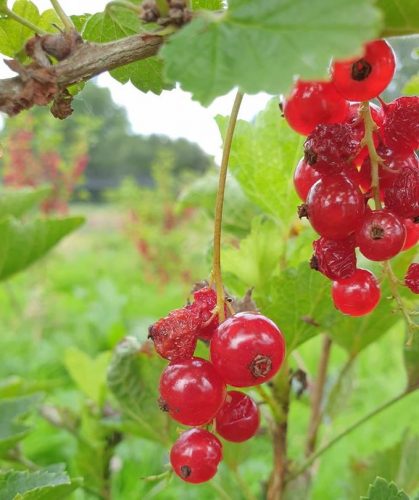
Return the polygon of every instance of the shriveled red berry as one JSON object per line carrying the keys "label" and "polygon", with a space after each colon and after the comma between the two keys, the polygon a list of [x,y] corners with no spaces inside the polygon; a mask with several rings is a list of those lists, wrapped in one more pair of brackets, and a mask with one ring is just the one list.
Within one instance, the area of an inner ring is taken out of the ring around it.
{"label": "shriveled red berry", "polygon": [[410,97],[400,97],[389,104],[383,106],[383,113],[384,117],[382,129],[382,134],[386,145],[400,155],[409,155],[415,150],[419,148],[419,96],[412,96]]}
{"label": "shriveled red berry", "polygon": [[395,56],[389,44],[383,40],[376,40],[366,44],[364,48],[364,52],[363,56],[340,61],[336,61],[332,64],[331,73],[332,82],[339,93],[346,99],[352,101],[366,101],[374,98],[383,92],[392,80],[395,70]]}
{"label": "shriveled red berry", "polygon": [[228,441],[237,442],[242,442],[247,440],[254,436],[259,428],[260,418],[260,413],[257,405],[251,397],[239,391],[228,391],[225,402],[216,416],[216,430],[219,435]]}
{"label": "shriveled red berry", "polygon": [[347,278],[354,274],[356,268],[355,237],[352,235],[344,239],[338,240],[332,240],[322,237],[313,242],[314,254],[310,263],[311,267],[321,272],[327,277],[332,280]]}
{"label": "shriveled red berry", "polygon": [[229,318],[221,324],[211,340],[210,348],[211,354],[211,360],[217,370],[227,384],[238,387],[254,386],[270,380],[278,371],[282,364],[285,354],[285,341],[279,328],[268,318],[260,314],[243,312]]}
{"label": "shriveled red berry", "polygon": [[390,259],[397,255],[402,249],[406,239],[406,229],[401,219],[394,214],[387,210],[376,210],[368,213],[364,217],[362,225],[356,233],[356,239],[360,251],[364,256],[373,261],[381,261]]}
{"label": "shriveled red berry", "polygon": [[316,181],[320,179],[320,173],[314,169],[302,158],[299,162],[295,170],[293,180],[295,189],[297,193],[301,200],[305,201],[309,190]]}
{"label": "shriveled red berry", "polygon": [[404,167],[398,174],[391,187],[385,190],[384,199],[386,207],[393,212],[403,218],[415,218],[419,216],[419,168],[416,166],[409,166]]}
{"label": "shriveled red berry", "polygon": [[415,294],[419,294],[419,264],[417,263],[412,263],[409,267],[406,274],[405,279],[405,283],[408,288]]}
{"label": "shriveled red berry", "polygon": [[[361,107],[361,103],[350,103],[350,116],[346,123],[347,123],[353,127],[355,136],[362,139],[365,134],[365,126],[364,121],[360,114]],[[372,118],[379,128],[380,127],[383,119],[381,111],[381,108],[372,103],[369,104]],[[358,152],[352,161],[356,165],[361,165],[365,158],[368,157],[368,146],[363,146]],[[374,145],[377,147],[379,143],[379,136],[378,131],[373,131],[373,137]]]}
{"label": "shriveled red berry", "polygon": [[308,194],[306,206],[309,220],[315,231],[320,235],[333,240],[343,239],[348,237],[352,233],[360,226],[365,210],[365,202],[362,194],[358,187],[344,175],[333,175],[321,179],[313,185]]}
{"label": "shriveled red berry", "polygon": [[413,247],[419,240],[419,220],[416,224],[412,219],[406,219],[403,221],[406,229],[406,239],[404,244],[402,250],[407,250]]}
{"label": "shriveled red berry", "polygon": [[283,104],[283,109],[284,115],[287,121],[292,128],[301,134],[306,135],[310,134],[317,124],[324,123],[337,123],[342,122],[346,119],[348,112],[348,104],[336,91],[333,85],[329,82],[308,82],[298,81],[295,85],[289,97],[286,98]]}
{"label": "shriveled red berry", "polygon": [[197,426],[205,424],[213,419],[223,403],[226,395],[226,388],[224,382],[211,363],[203,359],[195,357],[190,359],[169,364],[163,372],[160,381],[160,406],[167,411],[173,419],[185,425]]}
{"label": "shriveled red berry", "polygon": [[380,299],[380,287],[374,275],[369,271],[362,269],[357,269],[355,273],[350,277],[345,279],[334,281],[332,287],[332,296],[335,307],[345,314],[353,316],[360,316],[370,313],[376,306]]}
{"label": "shriveled red berry", "polygon": [[[215,290],[207,286],[200,289],[194,292],[194,301],[191,307],[201,320],[201,323],[197,333],[199,338],[206,340],[210,340],[213,334],[217,329],[219,324],[218,315],[214,315],[213,312],[217,304],[217,296]],[[225,314],[227,314],[227,310],[225,307]]]}
{"label": "shriveled red berry", "polygon": [[304,148],[304,155],[305,161],[322,175],[334,174],[346,169],[351,164],[351,160],[356,156],[360,149],[360,142],[362,138],[357,129],[348,124],[330,124],[326,125],[322,124],[318,125],[305,141]]}
{"label": "shriveled red berry", "polygon": [[200,324],[200,320],[196,314],[191,310],[187,308],[182,308],[171,312],[168,316],[159,320],[149,328],[149,337],[153,340],[156,351],[162,357],[171,361],[177,361],[190,358],[193,356],[196,347],[197,339],[197,330]]}
{"label": "shriveled red berry", "polygon": [[182,433],[172,447],[170,453],[170,461],[173,469],[178,476],[183,480],[190,483],[201,483],[209,480],[216,474],[218,466],[222,458],[222,444],[215,435],[205,430],[194,428]]}

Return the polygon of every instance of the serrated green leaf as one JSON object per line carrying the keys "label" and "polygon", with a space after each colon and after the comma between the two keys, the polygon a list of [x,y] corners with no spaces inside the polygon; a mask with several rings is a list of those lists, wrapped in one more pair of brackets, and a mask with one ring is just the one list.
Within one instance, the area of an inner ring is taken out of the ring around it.
{"label": "serrated green leaf", "polygon": [[[265,110],[258,114],[252,123],[240,120],[237,124],[232,146],[230,160],[230,171],[238,181],[248,198],[268,214],[274,215],[282,229],[284,235],[288,232],[292,223],[296,218],[298,199],[294,190],[290,188],[294,169],[302,154],[303,138],[292,130],[281,116],[277,102],[273,99],[268,105]],[[227,118],[216,117],[221,130],[225,130]]]}
{"label": "serrated green leaf", "polygon": [[161,51],[164,60],[167,79],[172,82],[180,82],[182,89],[192,92],[194,98],[206,106],[216,97],[225,94],[237,86],[244,92],[253,94],[262,91],[273,94],[288,93],[295,75],[305,79],[318,79],[326,76],[331,57],[347,57],[360,52],[363,43],[377,36],[379,32],[381,16],[370,0],[313,0],[309,2],[305,0],[265,0],[261,1],[247,0],[231,0],[227,12],[220,15],[209,14],[199,17],[170,38]]}
{"label": "serrated green leaf", "polygon": [[42,257],[64,237],[82,225],[85,220],[81,217],[73,217],[58,219],[42,219],[23,223],[11,217],[8,217],[0,221],[0,241],[2,241],[0,248],[0,280],[3,280],[24,269]]}
{"label": "serrated green leaf", "polygon": [[[102,13],[97,13],[88,18],[84,25],[83,36],[86,40],[103,43],[118,39],[138,33],[142,30],[142,26],[139,17],[133,12],[126,9],[111,8]],[[163,89],[171,87],[164,84],[162,73],[163,73],[163,62],[159,57],[156,56],[132,63],[109,72],[115,79],[124,84],[130,81],[135,86],[142,91],[146,92],[150,91],[156,94],[160,94]]]}
{"label": "serrated green leaf", "polygon": [[[11,57],[15,57],[23,48],[27,40],[33,36],[34,32],[25,26],[8,17],[2,17],[0,20],[0,35],[4,34],[6,36],[0,36],[0,52]],[[41,14],[35,4],[29,0],[16,0],[13,5],[12,10],[17,14],[43,30],[50,32],[55,32],[58,30],[52,25],[62,26],[62,23],[54,10],[50,9]]]}
{"label": "serrated green leaf", "polygon": [[417,34],[419,31],[419,5],[417,0],[378,0],[376,5],[380,8],[384,15],[384,24],[381,36],[400,36],[412,34]]}
{"label": "serrated green leaf", "polygon": [[28,472],[10,471],[0,476],[0,498],[3,500],[55,500],[63,498],[67,496],[80,486],[81,480],[71,480],[68,475],[64,471],[52,468],[48,468],[41,471],[33,472]]}
{"label": "serrated green leaf", "polygon": [[134,423],[136,427],[130,427],[139,435],[148,439],[165,443],[170,439],[168,435],[169,429],[169,422],[166,414],[158,408],[158,391],[155,382],[159,377],[165,365],[164,361],[153,354],[134,337],[126,337],[116,347],[109,367],[107,379],[109,388],[119,402],[125,416]]}
{"label": "serrated green leaf", "polygon": [[19,218],[25,213],[33,208],[46,198],[47,198],[51,191],[51,188],[47,186],[42,186],[35,188],[7,189],[0,189],[0,218],[10,215]]}
{"label": "serrated green leaf", "polygon": [[16,398],[0,400],[0,452],[2,453],[12,447],[26,436],[31,429],[21,421],[29,414],[40,400],[41,397],[38,393],[33,395]]}
{"label": "serrated green leaf", "polygon": [[64,358],[64,364],[74,381],[83,393],[94,401],[99,407],[102,403],[105,396],[106,380],[106,373],[110,358],[110,352],[104,352],[100,354],[95,358],[91,358],[86,353],[75,347],[70,347],[65,351]]}
{"label": "serrated green leaf", "polygon": [[255,299],[262,312],[276,323],[285,336],[288,354],[297,347],[311,338],[328,330],[335,314],[331,308],[330,299],[330,282],[321,274],[310,269],[308,263],[303,263],[297,268],[290,268],[283,271],[278,277],[274,277],[262,291],[255,290]]}
{"label": "serrated green leaf", "polygon": [[367,497],[361,497],[361,500],[409,500],[409,497],[405,494],[403,490],[399,490],[395,483],[391,482],[390,483],[381,477],[377,477],[374,482],[370,487],[368,493]]}

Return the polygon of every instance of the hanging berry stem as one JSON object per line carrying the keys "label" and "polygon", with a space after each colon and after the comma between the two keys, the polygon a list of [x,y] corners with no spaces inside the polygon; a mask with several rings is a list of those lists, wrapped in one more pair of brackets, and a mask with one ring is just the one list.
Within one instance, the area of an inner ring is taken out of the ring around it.
{"label": "hanging berry stem", "polygon": [[[383,161],[377,153],[374,142],[373,133],[377,127],[372,117],[369,102],[367,101],[362,103],[360,113],[364,121],[365,133],[362,143],[367,146],[369,154],[371,167],[371,188],[373,196],[375,209],[378,210],[382,209],[379,184],[379,164]],[[408,334],[407,346],[411,345],[413,338],[414,332],[419,326],[411,319],[409,311],[407,310],[398,290],[399,281],[392,268],[390,261],[384,261],[383,266],[384,272],[388,280],[392,296],[395,300],[403,316],[406,323]]]}
{"label": "hanging berry stem", "polygon": [[221,164],[220,168],[218,189],[217,194],[215,212],[213,250],[213,274],[216,287],[217,297],[217,311],[220,323],[225,320],[224,303],[224,292],[221,269],[221,232],[223,209],[226,180],[232,141],[239,111],[243,97],[243,93],[237,92],[233,105],[225,137]]}
{"label": "hanging berry stem", "polygon": [[65,31],[70,31],[75,30],[75,27],[72,20],[71,19],[65,12],[58,0],[50,0],[51,3],[54,9],[62,22],[64,26]]}

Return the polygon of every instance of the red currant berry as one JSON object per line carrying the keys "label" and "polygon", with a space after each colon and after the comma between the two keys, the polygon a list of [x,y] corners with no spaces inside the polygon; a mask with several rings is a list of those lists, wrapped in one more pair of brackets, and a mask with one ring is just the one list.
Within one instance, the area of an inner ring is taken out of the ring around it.
{"label": "red currant berry", "polygon": [[330,124],[326,125],[320,124],[314,130],[307,138],[304,145],[304,157],[307,163],[322,175],[337,173],[352,166],[351,161],[357,154],[360,149],[360,142],[362,138],[357,129],[347,124]]}
{"label": "red currant berry", "polygon": [[383,122],[382,132],[386,145],[394,150],[397,154],[404,155],[412,154],[414,150],[419,148],[419,96],[413,96],[411,97],[401,97],[389,104],[383,106],[384,119]]}
{"label": "red currant berry", "polygon": [[303,135],[307,135],[311,133],[315,126],[321,123],[337,123],[342,122],[346,119],[348,112],[348,103],[338,94],[333,86],[330,82],[308,82],[298,81],[295,86],[290,95],[283,103],[283,110],[285,118],[291,127],[299,133]]}
{"label": "red currant berry", "polygon": [[184,481],[191,483],[201,483],[209,480],[216,474],[218,466],[222,458],[222,445],[216,436],[206,430],[194,428],[184,432],[173,445],[170,454],[170,461],[174,471]]}
{"label": "red currant berry", "polygon": [[177,361],[190,358],[193,356],[196,346],[197,340],[197,331],[200,321],[198,317],[194,312],[187,308],[172,311],[167,317],[159,320],[149,328],[149,337],[153,340],[155,348],[158,354],[164,358],[173,361]]}
{"label": "red currant berry", "polygon": [[[199,317],[201,321],[201,324],[198,330],[197,334],[200,339],[209,341],[219,325],[218,315],[214,315],[213,312],[217,304],[217,296],[215,290],[209,287],[204,287],[194,292],[194,301],[191,307]],[[225,306],[225,315],[227,315],[227,309]]]}
{"label": "red currant berry", "polygon": [[247,440],[254,436],[259,428],[260,418],[260,413],[257,405],[253,399],[242,392],[236,391],[228,391],[225,402],[216,416],[216,430],[219,435],[228,441],[237,442],[242,442]]}
{"label": "red currant berry", "polygon": [[419,264],[417,263],[412,263],[409,267],[406,274],[405,279],[405,283],[408,288],[415,294],[419,294]]}
{"label": "red currant berry", "polygon": [[262,315],[248,312],[243,312],[229,318],[221,324],[211,340],[210,349],[212,362],[227,384],[238,387],[254,386],[265,382],[272,378],[278,371],[284,359],[285,353],[285,342],[281,332],[271,320]]}
{"label": "red currant berry", "polygon": [[168,412],[173,419],[185,425],[197,426],[205,424],[213,419],[223,403],[226,395],[226,388],[223,381],[211,363],[198,357],[169,364],[162,374],[160,381],[160,404],[162,409]]}
{"label": "red currant berry", "polygon": [[363,57],[334,62],[331,69],[331,73],[332,81],[337,91],[346,99],[352,101],[366,101],[376,97],[388,86],[393,77],[395,70],[395,59],[393,51],[386,41],[382,40],[375,40],[365,45]]}
{"label": "red currant berry", "polygon": [[402,250],[407,250],[413,247],[419,240],[419,223],[415,223],[412,219],[406,219],[405,218],[404,223],[406,230],[406,240]]}
{"label": "red currant berry", "polygon": [[419,217],[419,168],[416,166],[405,166],[399,173],[393,183],[391,188],[386,189],[384,195],[384,199],[386,207],[393,212],[403,218],[414,218]]}
{"label": "red currant berry", "polygon": [[363,220],[362,225],[356,234],[356,239],[361,253],[367,258],[373,261],[381,261],[391,259],[401,251],[406,239],[406,230],[402,221],[395,215],[387,210],[378,210],[367,213]]}
{"label": "red currant berry", "polygon": [[313,242],[314,254],[310,263],[311,267],[321,272],[327,277],[332,280],[347,278],[353,275],[356,269],[355,239],[352,235],[347,238],[340,240],[330,240],[323,237]]}
{"label": "red currant berry", "polygon": [[358,269],[350,278],[334,281],[332,287],[332,296],[335,307],[345,314],[353,316],[360,316],[370,313],[376,306],[380,299],[380,287],[374,275],[369,271],[362,269]]}
{"label": "red currant berry", "polygon": [[353,182],[343,175],[333,175],[333,176],[322,178],[313,185],[308,194],[306,207],[309,220],[315,231],[326,238],[334,240],[343,239],[347,237],[360,226],[365,210],[365,203],[364,198],[360,190]]}
{"label": "red currant berry", "polygon": [[320,179],[320,174],[315,170],[302,158],[299,162],[295,170],[293,179],[295,188],[296,191],[301,200],[305,201],[309,190],[316,181]]}

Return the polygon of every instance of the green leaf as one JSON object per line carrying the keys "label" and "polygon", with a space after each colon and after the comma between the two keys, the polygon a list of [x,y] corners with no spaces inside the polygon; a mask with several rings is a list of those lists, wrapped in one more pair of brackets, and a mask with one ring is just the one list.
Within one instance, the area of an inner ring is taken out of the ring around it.
{"label": "green leaf", "polygon": [[158,408],[158,391],[155,382],[159,377],[165,364],[162,360],[152,353],[148,344],[142,345],[135,337],[126,337],[116,347],[108,372],[108,386],[118,401],[125,415],[132,423],[130,429],[140,436],[167,444],[170,438],[168,434],[169,421],[167,415]]}
{"label": "green leaf", "polygon": [[4,280],[19,271],[24,269],[42,257],[64,237],[79,227],[85,220],[81,217],[73,217],[58,219],[42,219],[29,222],[23,223],[11,217],[8,217],[0,221],[0,241],[2,241],[0,248],[0,280]]}
{"label": "green leaf", "polygon": [[[12,19],[7,17],[2,17],[0,20],[0,52],[11,57],[15,57],[23,48],[27,40],[35,35],[33,31]],[[28,0],[16,0],[12,8],[15,13],[42,29],[51,32],[55,32],[58,30],[52,25],[55,24],[61,26],[62,24],[54,10],[50,9],[46,11],[41,15],[36,5],[32,2]]]}
{"label": "green leaf", "polygon": [[255,299],[262,312],[276,323],[285,336],[288,354],[297,347],[311,338],[326,331],[336,315],[331,307],[330,296],[330,282],[321,274],[310,269],[308,263],[303,263],[297,268],[290,268],[283,271],[278,277],[274,277],[263,290],[256,289]]}
{"label": "green leaf", "polygon": [[412,34],[417,34],[419,31],[419,9],[417,0],[378,0],[376,6],[380,8],[384,15],[384,24],[381,36],[385,37],[392,36],[400,36]]}
{"label": "green leaf", "polygon": [[403,94],[408,95],[412,95],[414,96],[419,94],[419,74],[415,75],[408,81],[403,89]]}
{"label": "green leaf", "polygon": [[[305,139],[295,133],[281,117],[277,102],[273,99],[263,111],[259,113],[252,123],[241,120],[238,122],[233,141],[230,159],[230,171],[238,181],[248,198],[268,214],[275,216],[284,234],[288,232],[292,223],[296,218],[298,199],[292,186],[292,178],[294,170],[302,154],[302,146]],[[221,131],[225,130],[227,118],[217,117]]]}
{"label": "green leaf", "polygon": [[220,0],[192,0],[192,10],[221,10],[223,6],[222,1]]}
{"label": "green leaf", "polygon": [[55,500],[63,498],[67,496],[80,486],[81,482],[79,479],[71,480],[67,474],[61,467],[52,467],[36,472],[28,472],[10,471],[0,475],[0,498],[3,500]]}
{"label": "green leaf", "polygon": [[[86,40],[103,43],[122,38],[139,33],[143,29],[139,17],[133,12],[126,9],[108,8],[102,13],[97,13],[90,17],[85,23],[82,35]],[[160,94],[164,88],[171,88],[164,84],[162,73],[163,73],[163,62],[159,57],[156,56],[132,63],[109,72],[115,79],[124,84],[130,81],[135,86],[140,90],[144,92],[150,91],[156,94]]]}
{"label": "green leaf", "polygon": [[391,482],[389,483],[384,479],[380,477],[377,477],[374,482],[369,488],[368,495],[365,497],[361,497],[361,500],[409,500],[409,497],[402,491],[404,490],[399,490],[395,483]]}
{"label": "green leaf", "polygon": [[47,186],[43,186],[35,188],[7,189],[0,189],[0,218],[9,215],[19,218],[25,213],[35,207],[49,195],[51,191],[51,188]]}
{"label": "green leaf", "polygon": [[305,79],[318,79],[326,76],[331,57],[348,57],[361,52],[362,44],[378,35],[380,26],[380,13],[369,0],[313,0],[309,2],[305,0],[267,0],[256,2],[252,0],[230,0],[228,11],[222,14],[209,13],[194,20],[167,41],[161,52],[166,64],[166,76],[170,82],[180,82],[182,89],[192,92],[194,98],[207,106],[215,97],[225,94],[237,86],[244,92],[253,94],[262,91],[275,94],[288,92],[295,76]]}
{"label": "green leaf", "polygon": [[[10,399],[4,399],[0,400],[0,452],[2,453],[14,446],[17,442],[21,440],[27,435],[31,428],[21,422],[31,412],[40,400],[40,394],[32,394],[34,395]],[[1,487],[0,490],[0,498],[4,498],[1,495]]]}
{"label": "green leaf", "polygon": [[98,406],[102,405],[105,396],[106,382],[106,374],[110,356],[110,352],[103,352],[93,359],[81,350],[75,347],[70,347],[65,351],[64,358],[64,364],[74,381],[83,393],[95,402]]}

